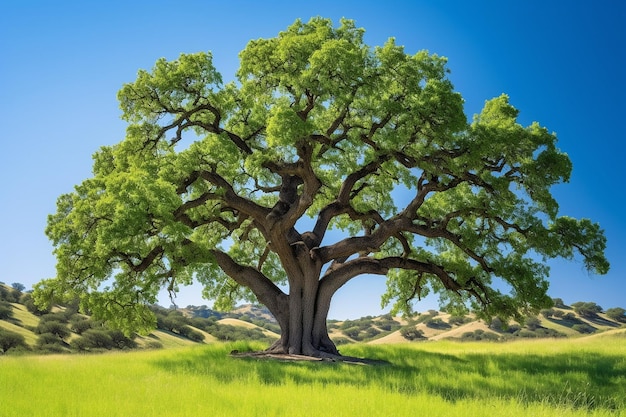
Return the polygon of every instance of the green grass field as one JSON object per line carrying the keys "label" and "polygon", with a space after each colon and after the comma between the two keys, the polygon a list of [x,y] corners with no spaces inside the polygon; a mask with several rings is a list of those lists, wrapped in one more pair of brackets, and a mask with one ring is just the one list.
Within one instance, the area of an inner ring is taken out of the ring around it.
{"label": "green grass field", "polygon": [[626,416],[626,333],[622,331],[613,334],[586,338],[495,343],[432,342],[400,345],[351,345],[343,347],[343,354],[389,361],[387,365],[366,366],[334,363],[289,362],[229,357],[228,352],[233,349],[246,350],[249,344],[216,344],[160,350],[94,355],[10,356],[0,358],[0,416],[40,417],[101,416],[188,416],[197,415],[224,416],[413,416],[417,415],[442,416]]}

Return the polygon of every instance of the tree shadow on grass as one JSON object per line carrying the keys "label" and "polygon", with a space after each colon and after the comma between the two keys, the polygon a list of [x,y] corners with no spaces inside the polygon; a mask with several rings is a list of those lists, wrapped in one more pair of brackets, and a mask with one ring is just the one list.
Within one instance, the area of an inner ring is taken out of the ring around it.
{"label": "tree shadow on grass", "polygon": [[369,365],[361,366],[336,362],[315,362],[303,361],[291,362],[229,357],[227,347],[222,350],[211,347],[202,350],[196,349],[185,355],[163,358],[155,362],[156,367],[175,373],[196,374],[212,378],[218,383],[225,384],[241,381],[259,385],[348,385],[358,387],[376,387],[408,395],[426,393],[438,396],[452,402],[462,399],[513,399],[526,403],[541,403],[587,409],[601,408],[611,410],[626,409],[626,402],[623,398],[623,387],[626,383],[626,361],[622,355],[611,355],[602,353],[532,354],[497,353],[496,349],[487,353],[451,354],[424,351],[412,346],[386,346],[382,347],[362,347],[358,352],[371,359],[388,361],[389,365]]}

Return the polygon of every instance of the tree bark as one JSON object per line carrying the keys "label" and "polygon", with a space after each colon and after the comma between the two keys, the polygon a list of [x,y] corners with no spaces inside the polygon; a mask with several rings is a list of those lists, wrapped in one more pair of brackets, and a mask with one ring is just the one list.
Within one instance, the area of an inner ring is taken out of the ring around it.
{"label": "tree bark", "polygon": [[295,354],[319,357],[338,355],[339,353],[328,334],[326,323],[332,296],[338,288],[328,285],[320,285],[320,278],[321,265],[319,261],[312,258],[306,245],[300,243],[291,246],[294,255],[285,267],[288,274],[290,290],[288,296],[255,268],[239,265],[225,253],[215,250],[213,254],[221,268],[236,282],[249,288],[256,296],[260,303],[264,304],[276,319],[281,329],[281,338],[267,349],[273,353]]}

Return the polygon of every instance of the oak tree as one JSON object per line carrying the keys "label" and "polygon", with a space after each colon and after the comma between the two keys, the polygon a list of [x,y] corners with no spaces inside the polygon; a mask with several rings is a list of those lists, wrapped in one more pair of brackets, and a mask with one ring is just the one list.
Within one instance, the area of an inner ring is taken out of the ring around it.
{"label": "oak tree", "polygon": [[83,308],[127,331],[151,328],[156,320],[148,308],[163,287],[173,292],[195,280],[203,284],[203,295],[225,309],[236,300],[253,300],[266,305],[281,326],[281,338],[269,350],[319,356],[339,354],[327,331],[326,321],[332,297],[347,282],[363,274],[387,276],[387,290],[382,299],[397,311],[410,311],[413,300],[435,292],[447,308],[473,308],[485,316],[522,317],[549,305],[546,258],[580,256],[589,270],[603,275],[608,269],[603,231],[593,221],[560,216],[550,188],[569,179],[572,162],[556,145],[556,136],[537,123],[522,127],[506,94],[486,102],[482,112],[468,122],[461,97],[449,80],[446,59],[423,50],[410,55],[392,39],[374,49],[363,42],[364,31],[348,19],[335,26],[327,19],[315,18],[306,23],[299,20],[272,39],[251,40],[240,54],[240,67],[233,82],[223,83],[209,53],[184,54],[174,61],[159,59],[151,71],[139,71],[136,81],[123,86],[118,96],[128,128],[125,139],[117,145],[102,148],[94,155],[93,176],[58,199],[57,212],[49,217],[46,231],[56,247],[57,277],[39,283],[34,294],[40,301],[57,297],[80,298]]}

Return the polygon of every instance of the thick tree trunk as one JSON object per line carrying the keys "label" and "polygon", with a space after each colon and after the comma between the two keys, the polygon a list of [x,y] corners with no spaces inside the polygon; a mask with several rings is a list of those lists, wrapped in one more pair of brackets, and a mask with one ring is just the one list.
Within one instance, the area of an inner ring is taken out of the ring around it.
{"label": "thick tree trunk", "polygon": [[279,312],[272,311],[281,327],[281,338],[267,350],[273,353],[295,354],[318,357],[328,357],[340,355],[334,343],[329,337],[326,323],[327,321],[328,308],[317,309],[319,305],[330,305],[330,297],[325,297],[325,302],[320,302],[320,295],[317,284],[315,291],[311,294],[312,288],[296,288],[292,286],[290,291],[288,307]]}
{"label": "thick tree trunk", "polygon": [[259,301],[267,307],[277,320],[281,328],[281,338],[267,350],[274,353],[297,354],[319,357],[335,356],[339,354],[328,334],[326,323],[331,298],[337,288],[329,285],[321,285],[320,277],[321,263],[311,257],[309,248],[302,242],[292,244],[276,239],[278,252],[288,277],[290,290],[288,296],[255,268],[238,264],[224,252],[212,251],[221,268],[238,283],[247,287],[254,293]]}

